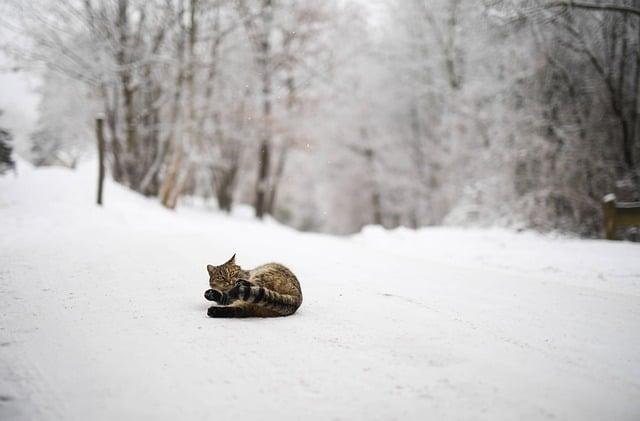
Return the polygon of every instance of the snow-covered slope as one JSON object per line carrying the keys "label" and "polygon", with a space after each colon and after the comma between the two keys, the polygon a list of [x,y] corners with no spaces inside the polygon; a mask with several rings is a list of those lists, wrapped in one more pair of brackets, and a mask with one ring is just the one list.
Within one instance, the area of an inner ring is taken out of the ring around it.
{"label": "snow-covered slope", "polygon": [[[282,226],[192,209],[171,212],[114,184],[107,184],[104,208],[94,207],[95,177],[92,167],[75,172],[59,169],[33,170],[22,165],[20,177],[0,177],[0,420],[230,419],[505,419],[640,420],[640,248],[637,244],[544,237],[530,233],[445,228],[387,232],[372,227],[349,239],[299,233]],[[202,293],[207,287],[206,263],[223,263],[233,252],[246,268],[274,259],[288,265],[300,278],[306,300],[296,316],[276,319],[208,319]]]}

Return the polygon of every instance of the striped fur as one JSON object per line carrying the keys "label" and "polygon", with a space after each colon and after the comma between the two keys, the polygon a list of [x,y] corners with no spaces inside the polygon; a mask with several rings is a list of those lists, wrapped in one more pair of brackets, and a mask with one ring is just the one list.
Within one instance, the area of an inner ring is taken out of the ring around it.
{"label": "striped fur", "polygon": [[286,316],[295,313],[302,303],[302,294],[299,282],[293,273],[283,265],[272,263],[261,266],[249,271],[245,271],[235,264],[235,256],[225,264],[217,267],[209,265],[207,268],[209,272],[211,289],[205,292],[205,298],[225,307],[214,306],[209,309],[208,313],[209,317],[271,317]]}
{"label": "striped fur", "polygon": [[292,295],[281,294],[266,288],[258,286],[239,286],[239,297],[242,301],[267,308],[273,310],[279,314],[284,315],[293,314],[297,309],[301,303],[299,298]]}
{"label": "striped fur", "polygon": [[243,308],[239,307],[230,307],[232,306],[224,307],[213,306],[208,309],[208,316],[214,318],[232,318],[247,317]]}

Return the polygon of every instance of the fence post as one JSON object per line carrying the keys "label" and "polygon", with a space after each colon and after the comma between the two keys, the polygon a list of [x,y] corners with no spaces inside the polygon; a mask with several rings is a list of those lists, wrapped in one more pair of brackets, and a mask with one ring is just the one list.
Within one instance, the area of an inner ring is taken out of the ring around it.
{"label": "fence post", "polygon": [[105,172],[104,160],[105,150],[105,145],[103,129],[103,125],[104,119],[100,116],[96,118],[96,130],[98,153],[98,161],[99,169],[98,178],[97,201],[98,205],[102,206],[103,187]]}
{"label": "fence post", "polygon": [[604,220],[606,239],[611,240],[615,240],[616,220],[616,203],[615,205],[616,198],[614,194],[608,194],[603,197],[603,202]]}

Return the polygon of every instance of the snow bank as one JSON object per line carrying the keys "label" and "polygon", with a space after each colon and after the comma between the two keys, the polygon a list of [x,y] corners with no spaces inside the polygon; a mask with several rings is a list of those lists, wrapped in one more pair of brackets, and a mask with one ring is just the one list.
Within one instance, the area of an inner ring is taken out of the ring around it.
{"label": "snow bank", "polygon": [[[173,212],[110,182],[106,187],[104,208],[95,207],[95,168],[37,170],[21,165],[19,177],[0,177],[0,420],[205,419],[587,419],[639,419],[640,410],[640,249],[637,244],[557,238],[509,231],[438,228],[386,232],[373,226],[348,239],[300,233],[273,223],[259,223],[243,215],[227,216],[197,208]],[[288,265],[300,277],[306,300],[296,316],[279,319],[208,320],[202,294],[207,286],[206,264],[223,261],[235,252],[246,268],[274,259]]]}

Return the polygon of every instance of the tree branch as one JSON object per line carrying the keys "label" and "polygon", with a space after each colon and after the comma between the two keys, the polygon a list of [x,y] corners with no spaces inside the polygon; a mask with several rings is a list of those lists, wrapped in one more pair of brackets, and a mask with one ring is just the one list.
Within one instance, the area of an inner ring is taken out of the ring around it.
{"label": "tree branch", "polygon": [[633,14],[640,17],[640,8],[638,8],[622,5],[618,5],[609,3],[601,4],[596,4],[578,1],[566,0],[564,1],[554,1],[541,5],[541,8],[554,8],[558,7],[575,8],[587,10],[594,10],[616,12]]}

